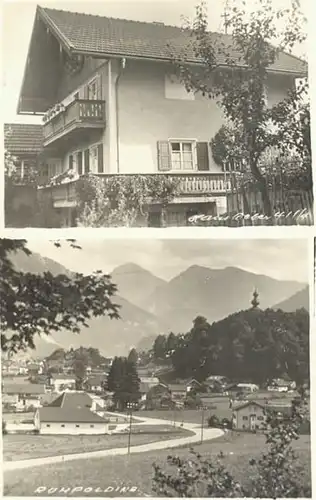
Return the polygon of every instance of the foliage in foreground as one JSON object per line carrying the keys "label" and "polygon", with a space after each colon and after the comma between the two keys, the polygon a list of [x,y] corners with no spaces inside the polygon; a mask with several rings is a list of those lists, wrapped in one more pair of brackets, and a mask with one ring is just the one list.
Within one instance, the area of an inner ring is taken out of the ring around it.
{"label": "foliage in foreground", "polygon": [[[179,57],[177,48],[170,46],[173,62],[187,90],[215,100],[223,112],[229,132],[228,134],[221,133],[216,142],[222,144],[220,149],[212,142],[215,159],[221,164],[223,160],[231,160],[231,153],[236,161],[243,159],[250,177],[261,194],[264,212],[267,216],[272,217],[273,209],[269,195],[264,171],[261,164],[265,153],[274,148],[278,151],[278,156],[289,157],[293,154],[298,155],[301,160],[309,158],[308,178],[311,182],[310,153],[310,115],[308,98],[308,83],[306,78],[302,78],[300,85],[295,85],[294,79],[288,82],[287,95],[276,104],[271,105],[267,99],[270,82],[270,70],[283,51],[291,53],[294,47],[302,43],[305,39],[303,28],[305,20],[299,8],[299,2],[292,1],[289,9],[280,8],[275,9],[271,0],[259,0],[251,13],[246,7],[246,2],[230,2],[225,11],[226,25],[230,33],[230,39],[226,37],[217,39],[208,31],[208,14],[206,8],[206,3],[202,1],[196,9],[196,18],[185,27],[191,36],[190,45],[183,50],[183,55]],[[202,62],[198,68],[191,65],[187,55],[193,53]],[[301,76],[307,76],[307,64],[303,70],[302,63]],[[279,30],[280,19],[283,24],[283,30]],[[299,176],[303,172],[299,168]]]}
{"label": "foliage in foreground", "polygon": [[[27,348],[35,348],[34,340],[37,335],[48,335],[63,330],[79,333],[81,328],[88,326],[88,321],[93,317],[107,315],[111,318],[119,318],[119,306],[112,302],[112,298],[116,291],[116,287],[111,281],[110,276],[105,275],[98,271],[88,277],[78,273],[67,276],[62,274],[54,275],[48,271],[41,274],[17,271],[12,261],[15,252],[22,252],[27,255],[32,255],[24,240],[0,239],[0,264],[1,268],[0,281],[0,311],[1,333],[1,347],[2,351],[16,352]],[[79,248],[72,241],[71,246]],[[61,243],[55,242],[56,247]]]}
{"label": "foliage in foreground", "polygon": [[163,471],[160,466],[154,463],[153,490],[156,495],[167,497],[219,497],[223,498],[230,497],[283,498],[311,498],[311,491],[310,487],[301,483],[302,469],[292,445],[293,441],[299,439],[299,429],[306,416],[306,403],[303,397],[301,401],[293,401],[291,417],[287,419],[282,419],[275,414],[268,415],[264,432],[266,439],[266,450],[262,452],[258,458],[250,458],[249,463],[249,474],[245,481],[237,481],[227,469],[223,463],[223,453],[214,458],[203,457],[192,449],[190,458],[184,459],[174,456],[168,456],[168,472]]}

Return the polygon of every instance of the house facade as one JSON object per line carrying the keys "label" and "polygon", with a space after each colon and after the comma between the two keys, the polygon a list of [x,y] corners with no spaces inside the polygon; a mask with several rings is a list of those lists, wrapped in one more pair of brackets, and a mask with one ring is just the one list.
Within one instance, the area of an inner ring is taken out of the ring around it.
{"label": "house facade", "polygon": [[232,408],[232,428],[235,430],[253,431],[260,430],[266,421],[266,417],[265,406],[253,401],[249,401],[241,404],[237,405]]}
{"label": "house facade", "polygon": [[[44,114],[43,141],[45,160],[39,194],[40,199],[51,200],[54,213],[58,215],[61,226],[72,226],[76,224],[78,200],[76,189],[79,178],[87,174],[93,174],[107,182],[115,176],[141,174],[148,176],[159,175],[178,181],[180,191],[169,204],[164,219],[166,225],[185,225],[190,215],[201,213],[208,215],[219,215],[227,211],[226,198],[231,186],[228,175],[214,162],[209,143],[223,123],[223,116],[215,101],[187,92],[174,73],[168,42],[173,41],[177,50],[185,48],[189,40],[188,35],[178,28],[155,23],[146,23],[79,14],[38,7],[18,107],[19,113]],[[288,89],[294,85],[295,77],[303,74],[303,62],[286,54],[282,54],[271,70],[267,92],[269,102],[273,103],[284,97]],[[162,222],[161,201],[153,199],[147,201],[150,207],[148,218],[136,221],[138,225],[160,226]],[[194,53],[188,49],[188,60],[193,64],[197,63]]]}
{"label": "house facade", "polygon": [[58,393],[63,393],[66,389],[73,390],[75,389],[76,381],[75,377],[70,375],[52,375],[50,379],[50,386],[53,388],[53,392]]}
{"label": "house facade", "polygon": [[45,386],[38,384],[5,384],[5,382],[2,386],[2,402],[13,407],[18,411],[25,411],[30,408],[37,408],[41,407],[41,399],[45,392]]}

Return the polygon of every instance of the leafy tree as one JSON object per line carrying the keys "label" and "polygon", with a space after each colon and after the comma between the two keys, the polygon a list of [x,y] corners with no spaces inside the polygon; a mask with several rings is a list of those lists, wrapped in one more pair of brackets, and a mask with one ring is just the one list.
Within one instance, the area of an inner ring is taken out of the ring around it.
{"label": "leafy tree", "polygon": [[[305,38],[302,28],[303,18],[299,10],[299,2],[293,1],[290,9],[273,9],[272,0],[259,0],[259,7],[249,15],[246,10],[244,1],[240,7],[235,1],[226,10],[226,25],[230,32],[230,41],[227,37],[214,37],[207,31],[207,19],[206,4],[202,3],[197,7],[195,20],[186,27],[191,33],[191,47],[196,58],[202,62],[198,69],[193,69],[186,57],[188,50],[183,51],[183,56],[177,56],[170,45],[171,57],[187,90],[199,93],[211,99],[215,99],[222,110],[227,121],[228,131],[233,131],[229,138],[225,130],[221,130],[221,139],[225,141],[224,150],[228,151],[232,147],[237,160],[243,159],[244,167],[250,174],[261,194],[265,215],[269,217],[273,216],[262,160],[264,153],[276,147],[281,155],[297,152],[302,144],[310,145],[309,132],[309,106],[306,102],[308,84],[306,78],[301,85],[296,86],[294,77],[289,83],[288,94],[281,102],[271,106],[266,101],[266,92],[270,67],[277,61],[281,52],[291,52],[295,45],[303,42]],[[277,25],[281,19],[285,25],[281,34]],[[221,151],[222,159],[228,161],[231,157],[230,153],[226,158]],[[219,158],[218,147],[214,154]]]}
{"label": "leafy tree", "polygon": [[233,314],[224,319],[210,325],[205,318],[197,317],[194,321],[193,326],[188,333],[177,336],[178,344],[171,357],[175,378],[186,378],[193,377],[202,382],[210,375],[222,375],[232,380],[246,380],[261,385],[274,378],[279,378],[286,373],[290,379],[300,384],[309,379],[309,313],[304,309],[289,313],[268,309],[264,311],[252,305],[250,309]]}
{"label": "leafy tree", "polygon": [[[110,277],[99,271],[90,276],[85,276],[79,273],[73,273],[71,277],[60,274],[54,277],[50,272],[46,272],[41,275],[16,270],[11,260],[11,256],[18,251],[31,255],[25,240],[0,239],[0,262],[1,266],[0,291],[1,345],[2,351],[16,352],[28,348],[35,349],[36,335],[48,335],[62,330],[66,330],[79,334],[82,326],[87,326],[90,319],[94,316],[102,316],[106,314],[111,318],[119,318],[119,306],[112,302],[112,298],[116,291],[116,287],[111,281]],[[58,247],[61,243],[55,242]]]}
{"label": "leafy tree", "polygon": [[76,380],[76,390],[82,390],[83,386],[83,383],[85,379],[86,373],[86,366],[83,360],[81,359],[75,359],[73,366],[73,369]]}
{"label": "leafy tree", "polygon": [[135,348],[132,348],[130,352],[129,353],[128,358],[127,358],[129,362],[134,363],[132,364],[136,365],[138,361],[138,356],[137,352]]}
{"label": "leafy tree", "polygon": [[135,364],[123,357],[115,357],[108,375],[107,384],[107,389],[114,393],[113,398],[116,408],[120,410],[126,409],[127,403],[137,403],[140,397],[139,386],[140,380],[139,380]]}
{"label": "leafy tree", "polygon": [[153,346],[153,355],[155,360],[158,361],[162,361],[165,359],[166,353],[166,347],[167,339],[165,335],[158,335],[155,340]]}
{"label": "leafy tree", "polygon": [[214,458],[204,457],[192,449],[190,458],[181,459],[176,456],[168,456],[167,463],[169,467],[165,473],[160,466],[154,463],[153,489],[156,495],[168,497],[213,497],[228,498],[232,497],[283,498],[306,498],[311,497],[311,490],[310,486],[303,484],[301,478],[303,469],[298,458],[293,449],[292,444],[299,436],[299,430],[304,418],[306,400],[301,400],[293,403],[290,419],[281,419],[272,413],[267,415],[267,421],[264,433],[266,437],[266,449],[259,456],[249,460],[249,471],[244,481],[240,482],[228,471],[223,463],[223,452]]}

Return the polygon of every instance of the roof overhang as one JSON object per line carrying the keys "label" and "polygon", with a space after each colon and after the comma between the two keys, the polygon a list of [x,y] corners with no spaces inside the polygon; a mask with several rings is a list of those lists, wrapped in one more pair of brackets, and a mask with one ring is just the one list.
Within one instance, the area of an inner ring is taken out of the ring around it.
{"label": "roof overhang", "polygon": [[[61,53],[64,51],[69,55],[77,55],[90,56],[95,58],[110,59],[124,58],[129,60],[150,61],[157,63],[172,63],[171,58],[161,57],[152,57],[137,55],[126,54],[119,52],[104,52],[80,50],[76,49],[50,18],[43,8],[37,6],[29,48],[22,83],[17,110],[18,114],[22,114],[43,115],[54,102],[54,92],[53,83],[48,74],[47,83],[45,86],[45,74],[47,77],[47,72],[42,70],[43,67],[51,71],[51,75],[53,75],[51,46],[47,48],[47,45],[55,45],[55,49]],[[267,73],[292,76],[294,78],[304,78],[308,76],[308,71],[293,71],[270,68]],[[203,61],[198,61],[188,60],[187,65],[197,67],[203,65]],[[239,65],[238,69],[246,69],[246,66]],[[45,32],[52,37],[42,37]],[[222,65],[221,68],[225,68],[229,69],[229,66]],[[50,64],[47,63],[50,57]]]}
{"label": "roof overhang", "polygon": [[69,43],[51,22],[44,10],[41,7],[37,6],[31,37],[29,45],[18,103],[17,110],[17,114],[43,115],[51,105],[54,98],[54,76],[57,77],[56,72],[60,63],[56,55],[63,52],[71,53],[71,46]]}

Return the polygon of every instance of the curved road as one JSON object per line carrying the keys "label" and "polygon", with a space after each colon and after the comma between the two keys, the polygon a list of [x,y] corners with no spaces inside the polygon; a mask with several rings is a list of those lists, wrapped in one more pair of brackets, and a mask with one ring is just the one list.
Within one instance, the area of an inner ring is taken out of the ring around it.
{"label": "curved road", "polygon": [[[19,469],[24,469],[43,465],[83,459],[121,455],[126,455],[128,451],[127,447],[116,448],[104,450],[78,453],[65,455],[54,456],[16,461],[3,462],[3,471],[7,471]],[[175,426],[193,432],[194,434],[186,437],[148,443],[143,445],[131,446],[130,453],[141,453],[158,450],[173,448],[200,442],[201,438],[201,428],[198,424],[175,422]],[[219,437],[225,433],[221,429],[203,428],[203,441],[208,441]],[[145,417],[134,417],[140,424],[153,425],[166,425],[166,419],[157,419]]]}

